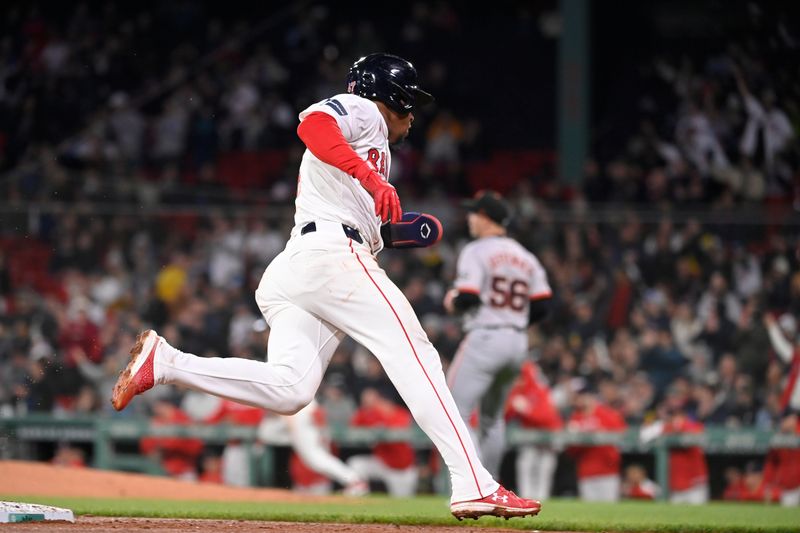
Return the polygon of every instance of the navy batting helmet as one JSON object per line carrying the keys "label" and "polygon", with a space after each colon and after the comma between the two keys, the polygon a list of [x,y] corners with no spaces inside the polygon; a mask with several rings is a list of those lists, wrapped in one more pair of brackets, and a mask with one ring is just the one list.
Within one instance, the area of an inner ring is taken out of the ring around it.
{"label": "navy batting helmet", "polygon": [[357,60],[350,69],[347,79],[347,91],[369,99],[381,101],[394,111],[400,114],[407,114],[416,106],[426,104],[433,101],[433,97],[418,87],[418,76],[415,67],[408,61],[397,56],[384,53],[373,53]]}

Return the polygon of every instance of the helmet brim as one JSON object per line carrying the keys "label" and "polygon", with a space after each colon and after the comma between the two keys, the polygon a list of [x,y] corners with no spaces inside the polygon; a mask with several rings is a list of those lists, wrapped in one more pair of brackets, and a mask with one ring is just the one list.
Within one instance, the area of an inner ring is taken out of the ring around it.
{"label": "helmet brim", "polygon": [[414,91],[415,103],[415,107],[419,107],[428,105],[434,102],[435,98],[429,93],[419,88],[415,88]]}

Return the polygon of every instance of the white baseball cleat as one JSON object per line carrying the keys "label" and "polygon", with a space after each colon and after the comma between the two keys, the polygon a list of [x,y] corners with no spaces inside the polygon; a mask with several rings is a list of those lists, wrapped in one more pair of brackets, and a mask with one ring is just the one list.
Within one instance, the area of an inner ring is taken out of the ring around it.
{"label": "white baseball cleat", "polygon": [[126,407],[133,397],[146,391],[154,386],[154,362],[156,351],[164,341],[157,334],[154,330],[146,330],[139,334],[134,345],[130,351],[131,359],[128,365],[121,373],[113,389],[111,401],[114,408],[119,412]]}
{"label": "white baseball cleat", "polygon": [[535,516],[541,511],[541,503],[536,500],[532,500],[519,497],[514,493],[501,486],[494,493],[481,499],[452,503],[450,507],[451,513],[459,520],[466,518],[472,518],[477,520],[480,516],[496,516],[508,519],[514,517]]}

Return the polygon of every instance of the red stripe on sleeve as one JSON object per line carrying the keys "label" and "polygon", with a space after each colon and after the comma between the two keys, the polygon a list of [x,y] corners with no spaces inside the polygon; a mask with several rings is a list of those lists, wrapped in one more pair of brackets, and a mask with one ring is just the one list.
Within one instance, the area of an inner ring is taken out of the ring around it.
{"label": "red stripe on sleeve", "polygon": [[545,292],[536,294],[528,296],[531,301],[541,300],[553,297],[551,292]]}
{"label": "red stripe on sleeve", "polygon": [[458,292],[461,293],[480,295],[480,290],[475,288],[469,287],[457,287]]}

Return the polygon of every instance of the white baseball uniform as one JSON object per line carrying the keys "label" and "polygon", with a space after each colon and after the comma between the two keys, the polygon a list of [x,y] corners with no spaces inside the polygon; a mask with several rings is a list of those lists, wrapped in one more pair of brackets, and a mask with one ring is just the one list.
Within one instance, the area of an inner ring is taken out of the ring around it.
{"label": "white baseball uniform", "polygon": [[528,343],[529,301],[539,299],[550,298],[551,292],[545,271],[536,257],[513,239],[505,236],[491,236],[474,240],[465,246],[459,255],[455,288],[461,293],[472,293],[480,296],[481,305],[467,312],[464,321],[465,336],[448,371],[448,382],[463,420],[468,422],[473,412],[479,407],[479,428],[474,440],[479,449],[483,463],[492,474],[498,475],[505,447],[505,423],[503,413],[507,396],[527,353]]}
{"label": "white baseball uniform", "polygon": [[[287,415],[299,411],[312,400],[336,347],[346,334],[377,356],[417,423],[435,443],[451,473],[452,502],[484,498],[500,486],[483,466],[445,381],[438,353],[428,339],[406,297],[379,266],[375,255],[383,247],[373,199],[354,177],[320,160],[307,149],[300,165],[295,224],[285,249],[268,265],[254,297],[271,328],[267,363],[237,358],[200,358],[165,345],[154,365],[156,382],[179,384]],[[356,153],[385,178],[391,165],[387,126],[375,103],[356,95],[342,94],[313,105],[300,114],[301,121],[313,112],[327,113],[336,120],[344,137]],[[313,232],[307,224],[313,222]]]}
{"label": "white baseball uniform", "polygon": [[344,487],[362,480],[362,476],[329,451],[329,439],[324,429],[315,423],[314,414],[319,407],[315,400],[292,416],[268,417],[263,420],[258,429],[258,439],[267,444],[280,445],[291,445],[294,450],[303,462],[311,469],[337,482]]}

